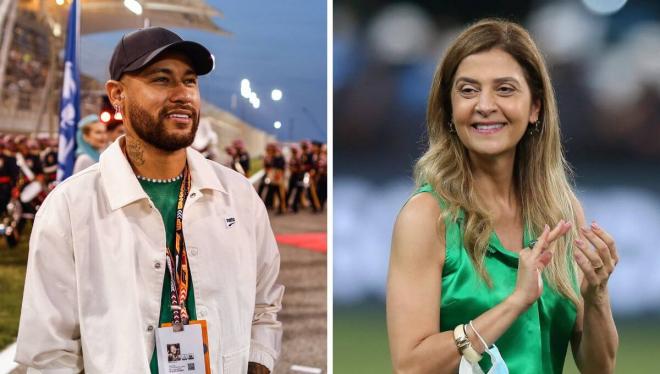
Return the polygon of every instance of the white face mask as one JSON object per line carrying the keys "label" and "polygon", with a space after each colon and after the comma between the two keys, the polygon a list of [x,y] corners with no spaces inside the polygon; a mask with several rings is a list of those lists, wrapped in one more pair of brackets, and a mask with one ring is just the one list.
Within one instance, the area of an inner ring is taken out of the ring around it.
{"label": "white face mask", "polygon": [[[491,357],[492,366],[488,373],[489,374],[509,374],[508,368],[499,351],[494,344],[486,351]],[[461,359],[459,366],[459,374],[484,374],[481,368],[477,362],[473,364],[466,360],[464,356]]]}

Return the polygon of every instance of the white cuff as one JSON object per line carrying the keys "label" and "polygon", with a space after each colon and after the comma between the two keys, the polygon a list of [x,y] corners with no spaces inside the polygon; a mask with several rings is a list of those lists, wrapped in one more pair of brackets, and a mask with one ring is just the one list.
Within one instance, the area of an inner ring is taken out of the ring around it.
{"label": "white cuff", "polygon": [[275,352],[271,349],[253,340],[251,342],[249,357],[249,362],[253,362],[258,363],[267,367],[272,373],[275,365]]}

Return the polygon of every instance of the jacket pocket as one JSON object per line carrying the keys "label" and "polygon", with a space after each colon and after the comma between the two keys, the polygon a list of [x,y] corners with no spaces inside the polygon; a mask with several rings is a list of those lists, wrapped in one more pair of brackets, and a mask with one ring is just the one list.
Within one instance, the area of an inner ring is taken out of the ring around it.
{"label": "jacket pocket", "polygon": [[243,374],[247,373],[248,368],[249,350],[250,346],[249,345],[238,350],[222,355],[222,362],[223,374]]}

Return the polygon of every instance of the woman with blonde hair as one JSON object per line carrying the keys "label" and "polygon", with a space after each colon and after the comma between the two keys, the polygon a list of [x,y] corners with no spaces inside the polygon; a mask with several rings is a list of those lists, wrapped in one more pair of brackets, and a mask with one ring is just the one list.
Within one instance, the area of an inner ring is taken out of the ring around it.
{"label": "woman with blonde hair", "polygon": [[487,18],[469,27],[455,39],[437,68],[431,88],[427,113],[429,148],[416,164],[417,190],[400,212],[393,233],[387,294],[387,316],[390,345],[395,372],[416,373],[562,373],[569,340],[577,366],[583,373],[613,373],[619,339],[610,309],[607,282],[619,259],[613,238],[595,222],[589,225],[568,179],[569,169],[562,152],[557,106],[545,61],[527,31],[513,22]]}

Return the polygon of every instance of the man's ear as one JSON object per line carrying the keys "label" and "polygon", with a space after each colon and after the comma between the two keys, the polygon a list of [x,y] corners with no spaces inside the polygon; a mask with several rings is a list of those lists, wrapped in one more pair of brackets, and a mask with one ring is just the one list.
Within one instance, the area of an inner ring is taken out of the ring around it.
{"label": "man's ear", "polygon": [[106,91],[109,99],[112,105],[116,107],[118,106],[122,106],[123,101],[125,97],[124,88],[123,84],[119,81],[113,80],[108,80],[105,85]]}

